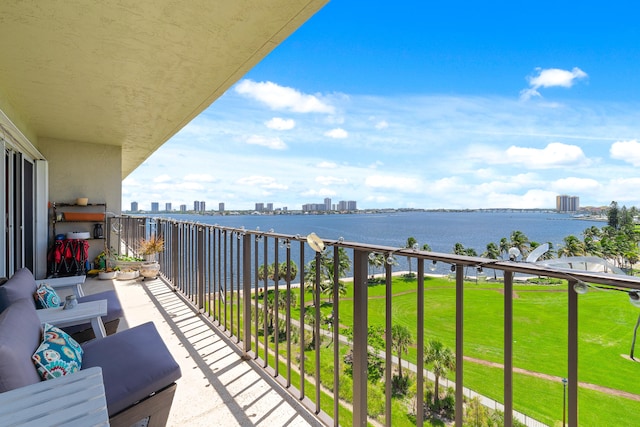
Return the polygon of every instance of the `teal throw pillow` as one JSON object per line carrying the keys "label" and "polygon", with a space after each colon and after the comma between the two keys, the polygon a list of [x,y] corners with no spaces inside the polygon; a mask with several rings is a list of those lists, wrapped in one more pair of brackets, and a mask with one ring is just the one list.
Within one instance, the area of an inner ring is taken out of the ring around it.
{"label": "teal throw pillow", "polygon": [[45,283],[39,285],[34,295],[37,309],[56,307],[60,306],[61,302],[60,298],[52,287]]}
{"label": "teal throw pillow", "polygon": [[41,378],[45,380],[56,378],[79,371],[81,368],[83,353],[81,346],[72,338],[62,330],[45,322],[43,326],[43,341],[33,355],[32,359]]}

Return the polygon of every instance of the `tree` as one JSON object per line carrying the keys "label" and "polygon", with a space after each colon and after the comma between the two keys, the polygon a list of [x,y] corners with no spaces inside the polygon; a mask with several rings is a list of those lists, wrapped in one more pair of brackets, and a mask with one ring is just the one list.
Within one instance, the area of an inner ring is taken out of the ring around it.
{"label": "tree", "polygon": [[508,240],[504,237],[500,239],[499,247],[500,253],[503,254],[503,258],[505,254],[506,255],[508,256],[508,252],[510,248],[510,245]]}
{"label": "tree", "polygon": [[371,276],[371,279],[373,279],[374,275],[373,271],[380,269],[384,266],[385,262],[385,258],[384,254],[371,252],[369,255],[368,260],[368,264],[371,269],[373,269],[374,270],[370,272]]}
{"label": "tree", "polygon": [[[405,247],[406,248],[413,248],[415,244],[416,246],[417,244],[417,240],[413,237],[408,237],[407,240]],[[409,267],[409,275],[412,275],[411,261],[411,257],[407,257],[407,259]]]}
{"label": "tree", "polygon": [[611,227],[616,230],[619,228],[619,213],[618,204],[616,201],[612,201],[609,208],[607,212],[608,223],[607,223],[609,227]]}
{"label": "tree", "polygon": [[423,244],[421,249],[422,251],[431,252],[432,250],[432,249],[429,244],[425,243],[426,244]]}
{"label": "tree", "polygon": [[440,377],[446,378],[449,369],[450,370],[455,369],[455,357],[450,349],[444,346],[440,341],[434,340],[430,340],[425,347],[425,364],[432,364],[432,370],[435,377],[434,400],[435,407],[438,407],[439,397],[439,381]]}
{"label": "tree", "polygon": [[510,239],[511,244],[510,247],[514,247],[519,250],[523,258],[526,257],[529,252],[530,248],[530,242],[527,236],[522,232],[517,230],[512,232]]}
{"label": "tree", "polygon": [[407,353],[409,346],[413,343],[411,335],[409,330],[406,326],[398,324],[394,324],[392,327],[392,347],[396,352],[398,356],[398,373],[401,378],[402,376],[402,357],[404,353]]}
{"label": "tree", "polygon": [[559,257],[566,257],[579,256],[584,255],[585,251],[585,247],[583,242],[573,235],[569,235],[563,239],[564,245],[559,248],[557,252]]}
{"label": "tree", "polygon": [[[481,256],[487,258],[494,260],[497,260],[500,256],[500,248],[495,243],[491,242],[487,244],[485,252],[482,253]],[[494,273],[494,280],[497,280],[497,274],[495,269],[493,269]]]}
{"label": "tree", "polygon": [[[351,267],[351,261],[343,247],[338,248],[338,264],[337,268],[338,276],[334,281],[334,263],[333,250],[326,249],[320,253],[320,260],[319,264],[320,270],[320,283],[317,284],[321,294],[333,295],[333,288],[336,281],[338,282],[338,291],[340,295],[346,294],[346,288],[343,282],[338,279],[344,277]],[[313,291],[316,285],[316,260],[314,259],[308,263],[305,269],[305,281],[307,291]]]}

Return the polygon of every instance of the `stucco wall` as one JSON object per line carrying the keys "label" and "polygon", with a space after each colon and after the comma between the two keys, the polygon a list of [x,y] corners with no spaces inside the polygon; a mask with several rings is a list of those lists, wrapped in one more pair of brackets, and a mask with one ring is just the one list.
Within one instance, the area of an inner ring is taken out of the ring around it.
{"label": "stucco wall", "polygon": [[[60,203],[74,203],[78,197],[87,197],[90,203],[106,203],[106,211],[119,215],[121,211],[121,147],[115,146],[74,142],[40,138],[39,143],[39,149],[48,162],[49,168],[49,201]],[[99,244],[92,242],[89,256],[90,262],[104,248]],[[77,231],[87,231],[93,226],[89,224],[85,230],[79,225]]]}
{"label": "stucco wall", "polygon": [[49,199],[53,202],[63,202],[72,203],[79,197],[89,197],[89,203],[106,203],[108,211],[119,214],[121,210],[121,148],[117,146],[73,142],[49,139],[40,139],[39,144],[39,149],[49,164]]}

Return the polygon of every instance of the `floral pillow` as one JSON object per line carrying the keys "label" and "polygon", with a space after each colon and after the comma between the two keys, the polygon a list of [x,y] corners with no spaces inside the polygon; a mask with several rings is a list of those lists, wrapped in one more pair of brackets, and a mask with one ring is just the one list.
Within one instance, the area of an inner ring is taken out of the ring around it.
{"label": "floral pillow", "polygon": [[43,341],[33,355],[32,359],[40,376],[43,380],[52,379],[76,372],[81,369],[83,351],[79,344],[65,332],[56,327],[46,323],[43,326]]}
{"label": "floral pillow", "polygon": [[60,306],[61,302],[60,298],[52,287],[45,283],[41,283],[38,287],[34,295],[37,309],[56,307]]}

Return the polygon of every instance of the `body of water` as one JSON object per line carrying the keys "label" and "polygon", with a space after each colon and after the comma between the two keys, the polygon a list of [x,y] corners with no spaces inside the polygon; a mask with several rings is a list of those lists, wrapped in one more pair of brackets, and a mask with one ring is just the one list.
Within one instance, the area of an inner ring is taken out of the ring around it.
{"label": "body of water", "polygon": [[455,243],[461,243],[466,248],[473,248],[480,254],[485,251],[488,243],[493,242],[498,244],[502,237],[509,239],[512,232],[518,230],[522,232],[532,241],[540,243],[551,242],[556,249],[562,245],[564,237],[572,234],[581,239],[583,230],[592,226],[602,227],[607,223],[590,220],[576,219],[569,215],[550,212],[503,212],[468,211],[464,212],[406,212],[378,214],[328,215],[240,215],[218,216],[194,215],[156,215],[163,217],[169,217],[182,221],[189,221],[233,227],[243,227],[254,230],[258,227],[263,231],[271,229],[278,233],[304,236],[314,231],[321,238],[336,240],[341,236],[347,241],[395,247],[404,247],[408,237],[414,237],[418,242],[420,247],[425,243],[429,244],[434,252],[452,253]]}

